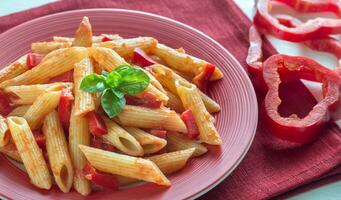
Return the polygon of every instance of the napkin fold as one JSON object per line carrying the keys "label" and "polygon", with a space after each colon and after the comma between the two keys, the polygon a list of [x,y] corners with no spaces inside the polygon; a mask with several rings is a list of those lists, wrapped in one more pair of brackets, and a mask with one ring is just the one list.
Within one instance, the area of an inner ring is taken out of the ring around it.
{"label": "napkin fold", "polygon": [[[274,139],[259,125],[255,139],[246,157],[230,176],[215,188],[200,198],[203,199],[267,199],[331,174],[340,174],[341,154],[341,130],[336,124],[332,123],[324,131],[321,137],[314,143],[290,149],[286,148],[282,149],[278,147]],[[36,8],[0,17],[0,33],[10,28],[29,20],[42,16],[54,13],[76,9],[97,8],[121,8],[139,10],[154,13],[181,21],[202,31],[216,40],[232,53],[242,65],[246,66],[245,60],[248,47],[248,29],[251,24],[250,20],[245,16],[232,0],[185,0],[146,0],[142,1],[128,0],[104,0],[100,1],[86,0],[66,0],[49,4]],[[281,94],[286,98],[282,109],[288,113],[306,113],[317,101],[300,81],[289,83],[281,88]],[[265,40],[264,45],[264,53],[265,57],[276,53],[273,47]]]}

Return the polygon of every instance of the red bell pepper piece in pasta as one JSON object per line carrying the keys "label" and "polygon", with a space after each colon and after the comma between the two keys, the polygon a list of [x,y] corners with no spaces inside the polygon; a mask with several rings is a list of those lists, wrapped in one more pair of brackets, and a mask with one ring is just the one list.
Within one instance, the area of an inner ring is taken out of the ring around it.
{"label": "red bell pepper piece in pasta", "polygon": [[[329,112],[336,108],[339,102],[339,92],[341,80],[336,72],[323,66],[311,59],[299,56],[290,56],[278,54],[270,57],[263,64],[263,77],[268,89],[268,90],[263,103],[261,116],[264,123],[270,132],[275,136],[281,139],[296,143],[307,143],[311,142],[317,138],[326,124],[330,119]],[[317,104],[306,117],[300,118],[295,115],[292,115],[288,117],[282,117],[278,111],[281,101],[279,97],[279,86],[282,81],[280,77],[281,73],[280,68],[286,68],[292,72],[303,70],[307,73],[305,74],[295,73],[297,79],[305,78],[307,76],[311,77],[315,76],[315,80],[322,83],[323,87],[323,93],[324,99]],[[310,72],[310,76],[306,74]]]}
{"label": "red bell pepper piece in pasta", "polygon": [[113,190],[117,190],[119,186],[119,183],[116,177],[113,175],[105,173],[99,172],[89,163],[88,163],[84,166],[83,171],[83,173],[86,179],[87,179],[102,187]]}
{"label": "red bell pepper piece in pasta", "polygon": [[104,35],[101,41],[103,42],[112,41],[112,39],[107,36]]}
{"label": "red bell pepper piece in pasta", "polygon": [[151,132],[150,133],[155,136],[162,138],[166,138],[167,136],[167,130],[159,130],[153,129],[149,131]]}
{"label": "red bell pepper piece in pasta", "polygon": [[206,92],[207,90],[208,83],[214,72],[216,67],[212,64],[206,64],[204,68],[201,73],[200,73],[193,78],[192,82],[197,85],[197,86],[201,91]]}
{"label": "red bell pepper piece in pasta", "polygon": [[73,82],[73,70],[71,70],[69,71],[64,73],[52,78],[48,81],[48,83],[61,82]]}
{"label": "red bell pepper piece in pasta", "polygon": [[35,130],[31,132],[33,133],[33,134],[37,144],[41,149],[45,151],[46,149],[46,140],[45,136],[42,132],[41,130]]}
{"label": "red bell pepper piece in pasta", "polygon": [[182,113],[180,117],[184,122],[187,128],[187,136],[191,139],[196,139],[198,138],[200,133],[197,125],[195,121],[195,119],[191,110],[189,109]]}
{"label": "red bell pepper piece in pasta", "polygon": [[65,132],[68,133],[70,123],[70,119],[71,113],[72,105],[74,98],[72,93],[70,89],[68,88],[63,88],[61,94],[58,109],[58,113],[60,121],[63,127]]}
{"label": "red bell pepper piece in pasta", "polygon": [[36,53],[28,53],[27,55],[26,64],[29,69],[31,69],[41,63],[41,62],[44,57],[44,55]]}
{"label": "red bell pepper piece in pasta", "polygon": [[0,91],[0,114],[4,116],[7,116],[13,109],[13,108],[10,104],[10,100],[8,99],[8,95],[7,95],[4,93]]}
{"label": "red bell pepper piece in pasta", "polygon": [[154,95],[147,92],[144,92],[138,97],[126,95],[125,97],[126,99],[126,103],[129,105],[133,105],[146,107],[151,108],[160,108],[162,104],[162,102],[157,100]]}
{"label": "red bell pepper piece in pasta", "polygon": [[91,111],[86,115],[88,120],[89,125],[89,129],[91,133],[95,136],[101,136],[107,134],[108,131],[104,121],[103,120],[100,115],[95,112],[96,111]]}
{"label": "red bell pepper piece in pasta", "polygon": [[[326,37],[330,34],[336,34],[341,33],[341,19],[321,18],[316,18],[308,21],[296,27],[288,27],[281,24],[275,17],[271,16],[269,12],[270,4],[270,0],[259,0],[257,6],[257,10],[256,14],[254,18],[254,22],[258,29],[276,36],[277,37],[288,41],[297,42],[313,39]],[[306,4],[307,1],[301,0],[303,1],[297,0],[299,1],[291,1],[286,5],[293,6],[294,9],[303,10],[302,7],[306,7],[306,12],[311,12],[315,9],[309,9],[318,5],[309,0],[310,4]],[[283,0],[279,2],[286,3],[290,1]],[[325,8],[322,8],[321,11],[325,10]]]}
{"label": "red bell pepper piece in pasta", "polygon": [[101,149],[108,151],[115,152],[116,150],[116,149],[113,145],[108,142],[107,142],[100,137],[94,136],[91,138],[91,142],[90,146]]}
{"label": "red bell pepper piece in pasta", "polygon": [[147,55],[143,50],[139,48],[135,48],[134,51],[132,61],[133,64],[136,64],[142,67],[146,67],[157,63]]}

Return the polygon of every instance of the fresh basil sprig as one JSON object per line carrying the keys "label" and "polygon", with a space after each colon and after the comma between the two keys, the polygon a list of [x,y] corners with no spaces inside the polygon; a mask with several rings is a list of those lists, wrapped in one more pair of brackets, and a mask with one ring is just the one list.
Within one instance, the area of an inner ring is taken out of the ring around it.
{"label": "fresh basil sprig", "polygon": [[144,71],[140,69],[134,68],[128,65],[121,65],[111,72],[102,71],[101,75],[95,74],[91,74],[83,78],[80,87],[81,90],[91,93],[102,92],[101,99],[102,108],[107,114],[111,118],[112,118],[119,114],[122,110],[126,103],[124,96],[126,94],[134,96],[140,93],[145,90],[148,86],[150,82],[150,78]]}

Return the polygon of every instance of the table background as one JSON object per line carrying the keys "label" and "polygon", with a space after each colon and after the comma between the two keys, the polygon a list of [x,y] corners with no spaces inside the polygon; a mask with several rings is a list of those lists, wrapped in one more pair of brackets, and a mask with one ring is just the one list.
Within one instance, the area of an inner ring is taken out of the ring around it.
{"label": "table background", "polygon": [[[307,199],[312,200],[341,200],[341,176],[336,176],[317,181],[307,186],[304,186],[288,193],[288,195],[277,197],[280,199],[303,200]],[[337,62],[336,58],[326,53],[317,52],[310,49],[301,44],[293,43],[279,40],[271,36],[266,36],[278,52],[285,54],[292,55],[298,55],[307,56],[313,58],[328,67],[333,68],[336,66]],[[54,1],[52,0],[32,0],[28,1],[16,0],[0,0],[0,16],[9,14],[23,10],[39,6]],[[234,0],[235,2],[248,17],[251,18],[254,12],[254,1],[250,0]],[[321,93],[319,90],[320,85],[307,82],[306,83],[316,98],[319,99],[321,98]],[[302,19],[313,16],[308,14],[301,17],[304,18]],[[341,119],[337,123],[341,126]]]}

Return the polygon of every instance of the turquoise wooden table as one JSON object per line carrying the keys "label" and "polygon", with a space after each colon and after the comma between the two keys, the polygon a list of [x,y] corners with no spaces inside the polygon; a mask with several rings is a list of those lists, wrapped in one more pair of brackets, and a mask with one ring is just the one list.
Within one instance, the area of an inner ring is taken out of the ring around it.
{"label": "turquoise wooden table", "polygon": [[[341,200],[341,176],[334,176],[310,184],[299,188],[289,192],[283,196],[279,197],[275,199],[308,200]],[[332,67],[337,65],[337,60],[331,56],[327,54],[313,51],[304,47],[303,45],[290,43],[279,40],[270,36],[267,36],[270,41],[275,48],[281,53],[292,55],[303,55],[307,56],[312,57],[317,60],[321,63],[332,68]],[[52,0],[32,0],[28,1],[16,0],[2,0],[0,3],[0,16],[9,14],[42,5],[54,1]],[[235,0],[236,3],[247,16],[251,18],[253,14],[254,1],[250,0]],[[318,93],[314,89],[314,85],[307,85],[311,90],[316,98],[319,99],[320,97]],[[338,124],[341,125],[341,121],[338,122]]]}

